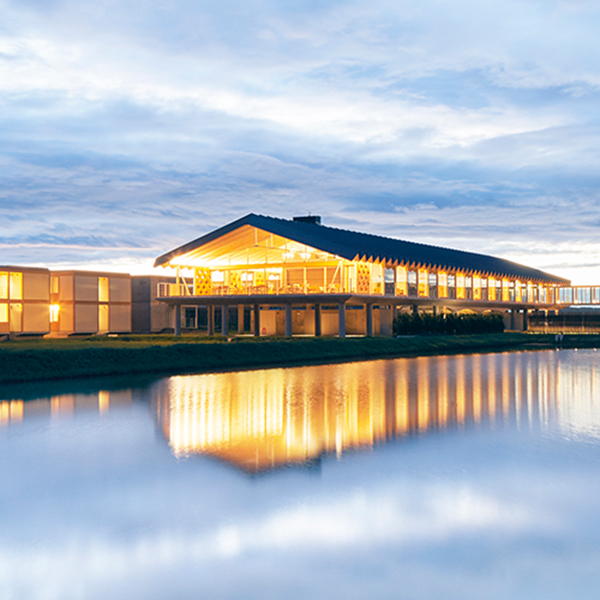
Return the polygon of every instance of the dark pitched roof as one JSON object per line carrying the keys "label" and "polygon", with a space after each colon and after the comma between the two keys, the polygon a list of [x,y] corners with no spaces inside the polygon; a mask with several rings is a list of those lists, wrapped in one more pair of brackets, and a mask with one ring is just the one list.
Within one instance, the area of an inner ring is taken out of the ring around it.
{"label": "dark pitched roof", "polygon": [[485,273],[492,275],[563,285],[570,285],[569,281],[542,271],[496,257],[369,234],[345,230],[316,224],[270,217],[251,213],[233,222],[177,248],[157,258],[154,266],[164,265],[172,259],[202,246],[244,225],[249,225],[260,229],[350,260],[357,259],[387,261],[420,264],[441,269],[453,269]]}

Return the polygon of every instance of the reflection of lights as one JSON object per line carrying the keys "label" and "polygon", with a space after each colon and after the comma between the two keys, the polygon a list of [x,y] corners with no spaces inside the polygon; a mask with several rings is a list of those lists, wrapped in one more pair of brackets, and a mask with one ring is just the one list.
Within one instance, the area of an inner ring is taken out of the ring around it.
{"label": "reflection of lights", "polygon": [[4,401],[0,402],[0,426],[22,421],[23,417],[23,400],[14,400],[12,401]]}
{"label": "reflection of lights", "polygon": [[24,420],[35,417],[48,417],[54,420],[61,420],[69,417],[78,412],[95,412],[104,413],[113,407],[131,405],[132,390],[126,389],[115,391],[106,391],[102,390],[96,393],[88,394],[65,394],[28,401],[18,400],[0,401],[0,426],[19,423]]}
{"label": "reflection of lights", "polygon": [[[352,448],[370,447],[389,439],[448,428],[528,422],[548,426],[550,412],[555,419],[567,419],[570,426],[600,429],[600,407],[581,403],[570,412],[557,403],[558,378],[556,359],[549,354],[544,361],[516,353],[469,356],[435,357],[234,373],[173,377],[166,381],[158,399],[158,415],[163,431],[176,455],[199,453],[212,454],[252,472],[287,464],[314,460],[329,452],[339,455]],[[600,395],[599,378],[585,386],[585,397],[592,399]],[[577,375],[559,381],[567,399],[567,389],[576,389]]]}
{"label": "reflection of lights", "polygon": [[[167,387],[159,397],[158,416],[175,455],[202,453],[213,454],[251,472],[285,464],[315,459],[327,452],[342,453],[350,448],[369,447],[387,439],[445,428],[495,422],[496,418],[518,422],[516,411],[528,410],[533,396],[542,404],[548,401],[549,387],[543,379],[530,377],[526,401],[514,405],[517,409],[510,411],[509,392],[519,393],[514,377],[518,369],[509,367],[512,357],[504,354],[472,357],[444,357],[285,369],[275,369],[249,372],[175,377],[168,380]],[[496,415],[496,404],[501,396],[503,405]],[[554,368],[551,364],[546,370],[550,374]]]}

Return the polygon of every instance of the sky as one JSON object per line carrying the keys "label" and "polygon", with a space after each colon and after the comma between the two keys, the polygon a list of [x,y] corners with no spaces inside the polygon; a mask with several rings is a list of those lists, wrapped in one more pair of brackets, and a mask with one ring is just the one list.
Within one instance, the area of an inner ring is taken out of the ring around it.
{"label": "sky", "polygon": [[178,0],[0,0],[0,264],[40,265],[58,268],[94,268],[150,274],[156,256],[250,212],[286,218],[309,213],[322,215],[323,224],[501,256],[569,278],[576,284],[600,283],[599,101],[600,91],[600,3],[584,0],[477,0],[366,1]]}

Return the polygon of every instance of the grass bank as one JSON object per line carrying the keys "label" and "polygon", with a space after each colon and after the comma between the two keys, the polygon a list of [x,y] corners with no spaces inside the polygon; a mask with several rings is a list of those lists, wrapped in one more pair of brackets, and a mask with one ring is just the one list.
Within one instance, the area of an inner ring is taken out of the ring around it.
{"label": "grass bank", "polygon": [[[233,370],[245,368],[373,359],[388,357],[526,349],[552,348],[556,346],[553,335],[539,334],[503,333],[498,334],[453,336],[447,335],[388,338],[306,338],[278,339],[270,338],[234,338],[229,342],[223,338],[156,336],[121,336],[117,338],[96,337],[81,339],[49,340],[15,340],[0,343],[0,382],[21,382],[96,376],[141,374],[145,373],[164,374]],[[562,348],[600,347],[600,335],[565,335]]]}

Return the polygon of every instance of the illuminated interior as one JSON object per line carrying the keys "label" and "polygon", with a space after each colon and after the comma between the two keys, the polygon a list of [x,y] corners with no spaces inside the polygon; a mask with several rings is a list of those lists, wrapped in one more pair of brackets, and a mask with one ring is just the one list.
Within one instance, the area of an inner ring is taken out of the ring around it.
{"label": "illuminated interior", "polygon": [[496,274],[472,271],[464,272],[434,265],[384,260],[356,255],[352,261],[341,257],[269,232],[245,223],[237,228],[192,249],[179,253],[163,263],[163,267],[174,267],[177,272],[177,283],[162,286],[159,294],[163,296],[196,296],[262,294],[325,294],[346,293],[362,295],[383,295],[427,298],[527,302],[554,301],[557,285],[530,281],[525,283],[506,279],[498,279]]}

